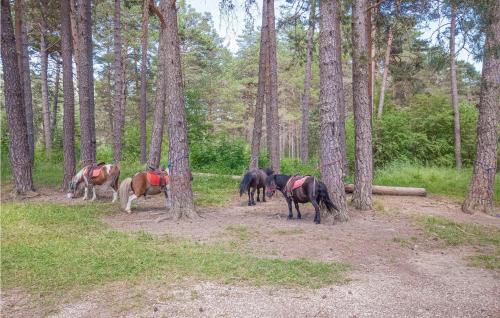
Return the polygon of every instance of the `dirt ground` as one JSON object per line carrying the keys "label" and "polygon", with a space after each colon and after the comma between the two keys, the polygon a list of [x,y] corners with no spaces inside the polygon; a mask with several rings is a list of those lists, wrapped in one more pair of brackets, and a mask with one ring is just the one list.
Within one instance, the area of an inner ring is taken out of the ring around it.
{"label": "dirt ground", "polygon": [[[68,297],[55,304],[56,310],[54,317],[286,317],[500,317],[500,272],[468,266],[466,257],[479,252],[477,247],[444,247],[441,242],[426,237],[414,220],[421,215],[441,215],[462,222],[468,222],[500,227],[500,218],[482,214],[468,215],[461,213],[459,203],[451,199],[438,197],[375,197],[375,210],[368,212],[351,211],[349,222],[317,225],[313,223],[313,208],[309,205],[302,205],[303,219],[288,220],[286,203],[283,198],[272,198],[269,202],[247,207],[245,198],[236,198],[224,207],[200,208],[200,219],[181,221],[168,220],[158,223],[164,203],[163,197],[137,200],[134,212],[130,214],[119,212],[102,220],[111,228],[131,232],[141,230],[160,235],[170,235],[207,243],[236,240],[255,255],[285,258],[303,257],[325,261],[346,261],[354,268],[348,274],[351,280],[348,284],[327,286],[319,289],[307,289],[271,286],[226,285],[218,282],[187,280],[172,285],[149,282],[134,283],[118,282],[108,284],[78,297]],[[25,317],[43,314],[43,308],[37,307],[37,300],[19,290],[2,291],[2,307],[7,316]],[[66,201],[62,194],[44,190],[37,201]]]}

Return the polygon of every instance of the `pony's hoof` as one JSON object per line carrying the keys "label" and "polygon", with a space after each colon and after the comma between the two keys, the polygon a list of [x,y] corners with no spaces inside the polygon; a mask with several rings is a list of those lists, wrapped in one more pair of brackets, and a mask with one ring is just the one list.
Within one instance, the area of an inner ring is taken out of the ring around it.
{"label": "pony's hoof", "polygon": [[252,205],[256,205],[256,202],[252,202]]}
{"label": "pony's hoof", "polygon": [[293,216],[290,216],[290,215],[286,218],[290,220],[293,219]]}
{"label": "pony's hoof", "polygon": [[250,202],[248,202],[248,206],[252,206],[252,203]]}
{"label": "pony's hoof", "polygon": [[314,223],[316,224],[320,224],[320,221],[315,220]]}
{"label": "pony's hoof", "polygon": [[299,215],[298,214],[297,219],[301,219],[301,215]]}
{"label": "pony's hoof", "polygon": [[132,213],[131,210],[125,210],[126,213],[131,214]]}

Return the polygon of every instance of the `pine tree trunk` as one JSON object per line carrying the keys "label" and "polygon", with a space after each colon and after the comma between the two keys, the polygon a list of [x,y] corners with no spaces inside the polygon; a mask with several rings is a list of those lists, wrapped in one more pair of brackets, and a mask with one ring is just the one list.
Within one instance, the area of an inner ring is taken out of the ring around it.
{"label": "pine tree trunk", "polygon": [[310,92],[312,77],[312,65],[313,45],[315,22],[315,16],[316,4],[315,0],[312,0],[310,4],[309,27],[307,33],[307,39],[306,58],[305,69],[304,90],[302,102],[302,118],[301,141],[301,149],[300,154],[302,163],[306,163],[309,159],[309,143],[308,139],[309,129],[309,116],[310,96]]}
{"label": "pine tree trunk", "polygon": [[278,97],[277,59],[276,35],[274,7],[274,0],[267,0],[267,12],[269,39],[269,100],[268,102],[270,110],[271,120],[271,131],[268,127],[268,134],[270,134],[270,144],[271,148],[270,157],[272,170],[279,174],[280,168],[279,137],[279,120]]}
{"label": "pine tree trunk", "polygon": [[47,2],[40,0],[40,10],[42,17],[40,23],[40,52],[41,84],[42,110],[42,120],[44,137],[45,149],[47,154],[50,154],[52,147],[51,125],[50,116],[51,118],[49,101],[48,78],[48,52],[46,40],[47,28],[46,24],[45,17],[47,17]]}
{"label": "pine tree trunk", "polygon": [[71,31],[70,18],[67,13],[70,9],[70,0],[61,0],[61,46],[63,77],[63,94],[64,98],[63,103],[63,149],[64,163],[63,190],[68,190],[69,183],[76,172],[75,159],[75,126],[74,93],[73,80],[72,57]]}
{"label": "pine tree trunk", "polygon": [[9,155],[15,194],[22,194],[33,190],[32,173],[32,168],[29,151],[28,133],[27,128],[22,86],[16,49],[16,44],[10,9],[10,5],[8,0],[1,0],[1,55],[3,72],[5,107],[7,115],[7,122],[10,140]]}
{"label": "pine tree trunk", "polygon": [[365,0],[354,0],[352,10],[353,21],[352,26],[353,60],[353,106],[355,130],[355,167],[353,201],[354,207],[361,210],[367,210],[371,209],[372,201],[372,182],[373,174],[372,151],[371,120],[371,113],[368,94],[368,63],[369,59],[368,52],[366,23],[367,17],[366,13],[367,3]]}
{"label": "pine tree trunk", "polygon": [[166,45],[165,49],[166,61],[166,81],[169,88],[167,96],[167,102],[168,108],[167,117],[169,141],[169,162],[171,166],[170,203],[170,208],[176,218],[186,217],[191,218],[198,216],[194,208],[193,194],[191,184],[191,173],[189,167],[189,156],[187,134],[187,124],[184,106],[183,85],[182,78],[180,48],[177,25],[177,12],[175,0],[163,0],[163,4],[166,24],[165,31]]}
{"label": "pine tree trunk", "polygon": [[343,180],[343,161],[341,149],[342,142],[341,137],[343,99],[342,67],[341,56],[341,27],[340,23],[341,13],[340,2],[332,0],[322,0],[320,3],[320,50],[319,54],[320,78],[320,169],[322,177],[322,181],[326,184],[328,191],[330,197],[339,209],[338,217],[340,221],[346,221],[349,219],[345,196]]}
{"label": "pine tree trunk", "polygon": [[139,111],[140,115],[140,150],[141,148],[140,161],[142,163],[146,163],[147,157],[147,152],[146,148],[147,142],[147,131],[146,127],[147,113],[147,72],[148,34],[149,12],[149,0],[145,0],[143,10],[142,32],[141,45],[141,68],[140,72],[141,76],[140,99],[140,107]]}
{"label": "pine tree trunk", "polygon": [[268,26],[266,14],[267,14],[267,0],[263,0],[262,17],[261,33],[260,46],[259,61],[258,84],[255,111],[251,151],[252,151],[249,169],[255,169],[259,167],[258,160],[260,152],[260,143],[262,135],[262,124],[265,98],[267,70],[268,50]]}
{"label": "pine tree trunk", "polygon": [[114,0],[114,35],[113,33],[114,41],[114,76],[115,80],[114,91],[114,114],[113,129],[114,151],[114,160],[116,164],[122,160],[122,140],[124,120],[124,114],[122,110],[123,106],[123,100],[124,96],[123,92],[124,86],[124,78],[122,55],[121,24],[121,9],[120,0]]}
{"label": "pine tree trunk", "polygon": [[385,94],[386,87],[388,74],[390,61],[390,55],[392,46],[393,38],[393,26],[391,25],[388,30],[386,50],[384,60],[384,67],[381,85],[380,89],[379,102],[377,113],[377,117],[380,118],[382,117],[384,104]]}
{"label": "pine tree trunk", "polygon": [[30,160],[34,164],[34,156],[35,140],[34,135],[33,112],[31,82],[31,75],[29,62],[28,45],[28,35],[25,17],[25,6],[23,0],[15,0],[15,18],[16,28],[15,33],[18,58],[19,71],[23,93],[23,101],[27,125]]}
{"label": "pine tree trunk", "polygon": [[476,158],[474,164],[473,174],[469,188],[468,195],[462,207],[463,212],[471,214],[480,211],[491,214],[495,214],[493,204],[494,182],[497,165],[498,141],[498,128],[500,117],[500,57],[497,50],[500,46],[500,1],[497,1],[489,11],[490,17],[486,32],[486,39],[484,49],[482,76],[479,109],[479,115],[477,126]]}
{"label": "pine tree trunk", "polygon": [[455,54],[455,44],[456,22],[456,7],[452,4],[451,12],[450,35],[450,68],[451,90],[451,96],[452,104],[454,115],[454,129],[455,153],[456,169],[462,169],[461,148],[460,123],[460,114],[458,96],[457,79],[456,75]]}
{"label": "pine tree trunk", "polygon": [[[376,78],[376,62],[375,58],[376,54],[376,29],[377,31],[376,22],[376,17],[378,9],[378,5],[370,10],[370,42],[369,40],[370,48],[370,108],[373,115],[374,109],[375,86]],[[373,6],[376,2],[376,0],[372,0],[371,2]]]}
{"label": "pine tree trunk", "polygon": [[160,28],[158,52],[158,60],[157,71],[158,75],[156,81],[155,107],[151,140],[148,165],[154,167],[159,167],[161,159],[161,150],[164,126],[166,92],[167,88],[166,80],[166,76],[159,76],[166,74],[166,58],[165,54],[167,43],[165,28]]}
{"label": "pine tree trunk", "polygon": [[92,38],[91,2],[82,0],[71,0],[72,16],[72,27],[73,39],[75,47],[75,57],[77,69],[78,85],[78,91],[80,111],[80,141],[81,161],[83,165],[87,165],[96,162],[96,147],[95,124],[94,87],[93,77]]}
{"label": "pine tree trunk", "polygon": [[[377,117],[380,118],[382,117],[384,104],[385,94],[389,69],[391,53],[393,38],[394,26],[396,22],[395,20],[389,27],[387,38],[386,50],[384,60],[384,67],[383,74],[380,91],[379,99],[379,103],[377,111]],[[401,0],[396,0],[396,19],[399,15],[400,7]]]}
{"label": "pine tree trunk", "polygon": [[51,113],[51,133],[52,139],[54,142],[57,122],[59,94],[60,78],[60,66],[61,68],[60,62],[58,57],[55,62],[56,62],[56,71],[55,84],[53,98],[53,109]]}

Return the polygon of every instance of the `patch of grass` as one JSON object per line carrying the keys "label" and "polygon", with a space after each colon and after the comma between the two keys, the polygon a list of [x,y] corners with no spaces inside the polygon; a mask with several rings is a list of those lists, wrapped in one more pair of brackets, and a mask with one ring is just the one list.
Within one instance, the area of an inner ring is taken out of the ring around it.
{"label": "patch of grass", "polygon": [[500,253],[496,252],[498,253],[492,254],[482,254],[476,255],[469,257],[469,264],[472,266],[484,268],[494,270],[500,270]]}
{"label": "patch of grass", "polygon": [[444,217],[438,216],[427,216],[419,219],[419,222],[423,227],[427,235],[437,237],[442,240],[448,245],[454,246],[461,245],[492,245],[500,248],[500,229],[469,223],[459,223]]}
{"label": "patch of grass", "polygon": [[113,210],[112,204],[66,206],[57,204],[7,203],[2,206],[3,210],[0,219],[2,234],[1,246],[2,250],[1,266],[2,272],[1,280],[4,288],[22,287],[32,292],[55,294],[71,290],[85,289],[108,282],[146,278],[184,279],[188,277],[221,281],[229,283],[245,282],[256,285],[267,284],[301,286],[314,288],[333,283],[341,283],[347,280],[345,273],[349,268],[348,264],[319,262],[304,259],[286,260],[271,258],[262,258],[241,253],[236,250],[229,250],[219,245],[200,244],[190,241],[157,236],[142,232],[128,234],[107,229],[99,220],[98,216],[109,213]]}
{"label": "patch of grass", "polygon": [[395,243],[398,243],[401,247],[408,248],[409,248],[411,244],[410,243],[407,239],[405,239],[398,237],[393,237],[392,241]]}
{"label": "patch of grass", "polygon": [[484,246],[492,248],[492,252],[487,254],[480,254],[468,258],[470,265],[480,267],[497,270],[500,269],[500,229],[469,223],[459,223],[444,217],[434,216],[428,216],[419,219],[419,223],[423,226],[425,233],[429,236],[436,237],[444,241],[446,245],[455,246],[461,245]]}
{"label": "patch of grass", "polygon": [[272,231],[272,234],[281,235],[291,235],[300,234],[304,233],[304,230],[300,228],[291,228],[287,229],[276,229]]}
{"label": "patch of grass", "polygon": [[242,241],[246,241],[257,234],[259,234],[254,230],[250,229],[246,226],[242,225],[232,225],[227,227],[226,226],[225,232],[232,236],[234,236],[238,238],[238,239]]}
{"label": "patch of grass", "polygon": [[192,185],[195,196],[195,203],[198,205],[220,205],[228,202],[237,194],[239,187],[239,181],[233,179],[229,176],[194,176]]}
{"label": "patch of grass", "polygon": [[[376,171],[374,183],[378,185],[422,187],[427,189],[428,193],[435,194],[444,195],[460,199],[464,198],[467,192],[470,180],[472,169],[462,169],[460,172],[453,168],[435,167],[428,167],[406,164],[394,164],[388,166],[383,169]],[[500,178],[495,179],[494,201],[500,204]]]}

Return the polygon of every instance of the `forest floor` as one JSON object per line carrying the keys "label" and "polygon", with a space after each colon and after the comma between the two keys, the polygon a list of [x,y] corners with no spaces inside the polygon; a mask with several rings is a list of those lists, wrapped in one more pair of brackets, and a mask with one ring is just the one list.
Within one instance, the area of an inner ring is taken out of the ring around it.
{"label": "forest floor", "polygon": [[[132,215],[120,212],[101,218],[108,227],[125,232],[145,231],[152,234],[186,238],[201,243],[223,243],[256,256],[289,259],[303,258],[321,261],[340,261],[350,264],[349,282],[313,289],[298,287],[262,285],[256,286],[242,282],[228,284],[216,281],[187,278],[168,283],[147,279],[136,282],[122,281],[107,283],[77,296],[66,296],[54,301],[50,313],[55,317],[331,317],[500,317],[500,272],[498,266],[498,245],[483,244],[473,238],[481,233],[473,229],[488,229],[497,239],[500,228],[500,218],[483,214],[467,215],[461,213],[458,201],[443,197],[407,197],[375,196],[374,211],[362,212],[351,209],[350,222],[332,224],[327,218],[321,226],[313,223],[313,209],[309,204],[301,206],[303,219],[288,220],[286,203],[282,197],[275,197],[264,203],[247,207],[245,197],[235,197],[226,205],[199,208],[200,219],[156,222],[161,215],[165,200],[160,196],[137,200]],[[45,315],[47,311],[44,302],[20,289],[2,290],[2,311],[6,316],[27,317]],[[30,200],[39,202],[68,202],[61,193],[48,189],[40,189],[41,196]],[[494,252],[492,269],[474,266],[474,255],[490,253]],[[446,237],[449,233],[462,235],[463,240],[453,241]]]}

